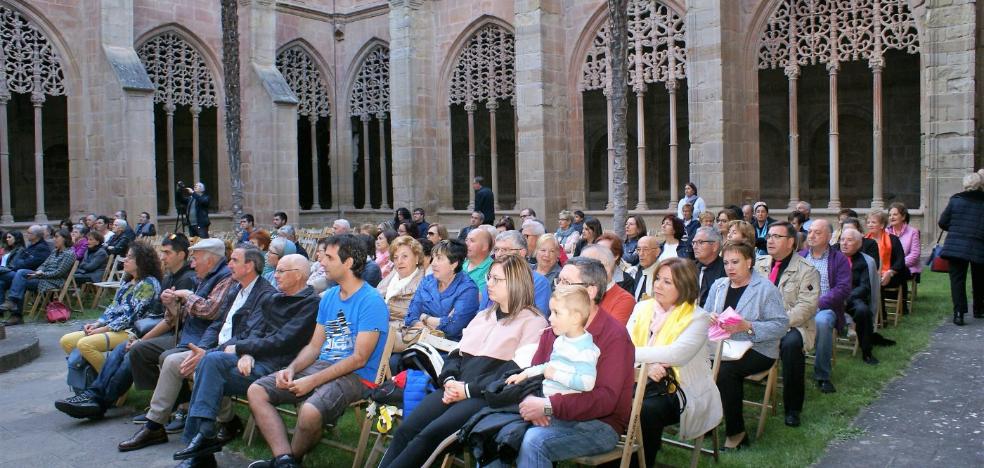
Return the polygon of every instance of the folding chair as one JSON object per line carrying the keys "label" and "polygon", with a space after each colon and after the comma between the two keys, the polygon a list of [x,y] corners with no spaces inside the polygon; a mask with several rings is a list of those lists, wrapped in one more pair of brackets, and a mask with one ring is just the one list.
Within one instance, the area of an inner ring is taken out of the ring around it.
{"label": "folding chair", "polygon": [[[719,442],[717,426],[709,431],[712,439],[712,448],[709,449],[703,448],[704,439],[708,434],[703,434],[694,440],[693,445],[682,440],[665,437],[662,438],[664,445],[683,448],[691,450],[691,457],[690,468],[696,468],[699,464],[700,454],[712,456],[715,462],[719,461]],[[723,340],[718,342],[715,347],[715,352],[711,355],[712,363],[712,381],[716,382],[720,364],[720,360],[723,349]]]}
{"label": "folding chair", "polygon": [[779,360],[778,359],[769,370],[745,377],[745,380],[761,384],[765,380],[765,391],[761,402],[745,400],[742,401],[744,405],[760,408],[760,412],[758,426],[756,433],[756,439],[760,438],[764,430],[767,417],[769,412],[775,415],[777,405],[776,401],[777,395],[776,389],[778,377]]}
{"label": "folding chair", "polygon": [[892,324],[897,327],[902,315],[902,310],[905,299],[901,286],[891,288],[882,288],[882,298],[883,312],[885,316],[883,320],[887,323],[888,320],[892,320]]}
{"label": "folding chair", "polygon": [[116,260],[117,256],[111,256],[109,260],[109,265],[110,269],[105,280],[97,283],[90,283],[95,292],[91,307],[93,308],[97,307],[104,291],[108,289],[115,290],[120,288],[124,272]]}
{"label": "folding chair", "polygon": [[[68,274],[68,276],[61,288],[49,289],[36,294],[31,308],[28,314],[29,320],[34,320],[44,310],[46,306],[53,298],[60,302],[65,302],[65,298],[70,288],[75,285],[74,278],[74,274],[80,262],[76,260]],[[75,290],[75,295],[80,305],[81,312],[81,300],[78,295],[77,286]],[[70,300],[66,305],[71,309]],[[27,300],[24,303],[26,308]]]}
{"label": "folding chair", "polygon": [[642,363],[637,373],[635,390],[632,402],[629,424],[625,434],[620,437],[620,441],[612,451],[597,455],[575,458],[570,461],[578,465],[587,466],[597,466],[620,459],[620,468],[629,468],[632,454],[636,454],[639,467],[645,468],[646,465],[643,446],[641,441],[642,437],[640,419],[641,408],[645,394],[645,390],[648,378],[648,364]]}

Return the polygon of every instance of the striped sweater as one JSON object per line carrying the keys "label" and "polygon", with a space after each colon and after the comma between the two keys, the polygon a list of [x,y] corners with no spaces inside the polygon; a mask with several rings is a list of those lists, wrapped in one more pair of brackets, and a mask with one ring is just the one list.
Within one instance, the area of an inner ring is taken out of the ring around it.
{"label": "striped sweater", "polygon": [[594,388],[597,374],[596,366],[600,355],[600,349],[593,343],[592,335],[586,331],[580,336],[575,338],[569,338],[564,335],[558,336],[555,340],[549,361],[545,363],[528,368],[523,372],[529,377],[543,374],[547,364],[553,368],[553,378],[543,380],[543,391],[545,398],[557,394],[567,394],[590,391]]}

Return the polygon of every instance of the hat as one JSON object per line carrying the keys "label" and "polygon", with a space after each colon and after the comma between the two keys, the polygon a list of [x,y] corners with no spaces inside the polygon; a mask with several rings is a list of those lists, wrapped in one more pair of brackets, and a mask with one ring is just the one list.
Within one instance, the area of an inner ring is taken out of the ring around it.
{"label": "hat", "polygon": [[189,248],[189,252],[200,251],[205,251],[216,255],[225,258],[225,245],[221,240],[214,238],[207,238],[205,239],[201,239]]}

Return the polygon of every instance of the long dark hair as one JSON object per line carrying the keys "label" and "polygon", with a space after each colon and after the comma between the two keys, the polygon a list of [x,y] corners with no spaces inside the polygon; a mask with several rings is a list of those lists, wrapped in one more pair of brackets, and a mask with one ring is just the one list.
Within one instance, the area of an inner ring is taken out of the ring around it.
{"label": "long dark hair", "polygon": [[155,248],[148,243],[143,241],[135,241],[129,245],[129,254],[133,256],[138,271],[137,276],[140,279],[152,277],[160,281],[162,277],[162,270],[160,261]]}
{"label": "long dark hair", "polygon": [[411,213],[407,207],[401,207],[395,210],[394,216],[392,225],[395,230],[399,226],[401,219],[412,222],[412,217]]}
{"label": "long dark hair", "polygon": [[[22,232],[16,230],[13,230],[6,233],[14,237],[14,244],[11,249],[21,248],[25,247],[25,244]],[[4,248],[8,247],[4,241]]]}

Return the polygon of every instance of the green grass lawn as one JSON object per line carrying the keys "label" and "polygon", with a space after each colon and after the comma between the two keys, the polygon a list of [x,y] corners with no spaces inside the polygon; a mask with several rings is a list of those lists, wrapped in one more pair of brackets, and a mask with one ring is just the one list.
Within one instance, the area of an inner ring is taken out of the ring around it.
{"label": "green grass lawn", "polygon": [[[715,465],[709,457],[702,457],[701,466],[741,467],[793,467],[808,466],[817,461],[827,445],[834,439],[850,439],[862,435],[864,431],[852,426],[852,422],[862,408],[875,400],[888,382],[904,373],[914,355],[926,348],[932,331],[950,316],[951,307],[948,280],[945,274],[924,273],[913,313],[904,317],[897,328],[891,327],[880,330],[882,335],[897,342],[894,347],[876,347],[874,353],[881,362],[878,366],[864,365],[858,356],[852,357],[848,351],[838,349],[832,379],[838,390],[833,394],[821,394],[812,383],[812,363],[807,363],[807,388],[801,428],[789,428],[784,425],[781,393],[777,400],[780,406],[775,416],[769,416],[762,439],[753,440],[752,448],[733,454],[722,454],[719,464]],[[351,453],[325,446],[321,446],[304,460],[307,467],[350,467],[352,462]],[[271,455],[259,433],[249,448],[242,440],[235,441],[227,448],[242,453],[249,459],[267,458]],[[359,435],[354,415],[350,410],[342,419],[334,436],[353,446]],[[657,459],[661,464],[685,467],[689,462],[690,451],[664,446]],[[150,392],[131,392],[128,404],[138,408],[146,407]],[[753,435],[757,428],[757,409],[746,408],[745,415],[748,432]],[[761,399],[761,389],[746,385],[746,399]],[[236,407],[243,420],[248,416],[248,408]],[[96,317],[90,310],[84,315]],[[723,442],[723,425],[720,438]]]}

